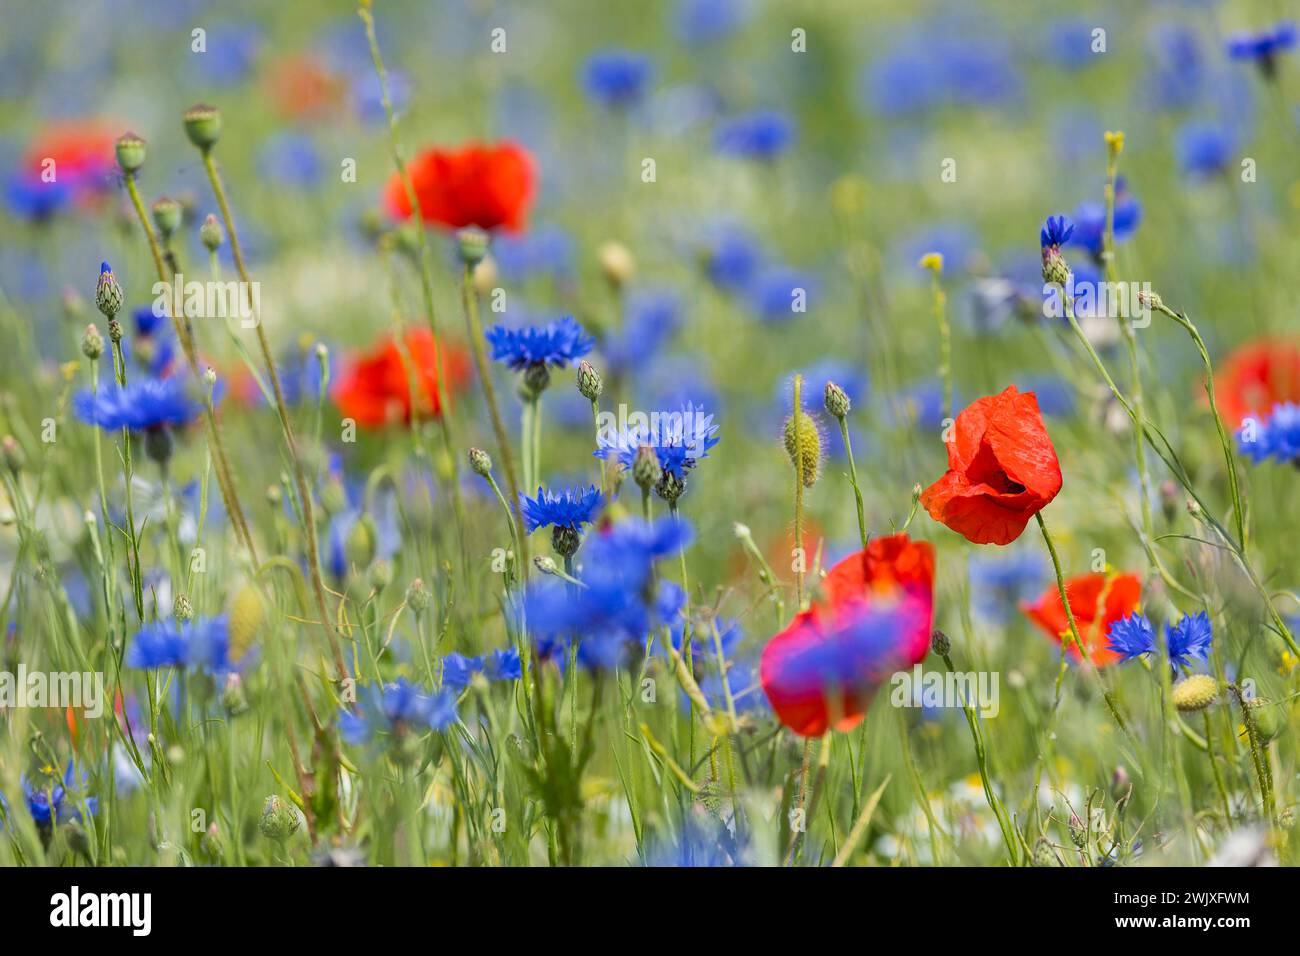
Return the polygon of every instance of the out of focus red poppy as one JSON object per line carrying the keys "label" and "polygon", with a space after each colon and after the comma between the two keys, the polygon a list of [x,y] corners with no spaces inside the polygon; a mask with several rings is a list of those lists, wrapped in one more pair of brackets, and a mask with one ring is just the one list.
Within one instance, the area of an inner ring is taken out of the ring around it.
{"label": "out of focus red poppy", "polygon": [[1234,429],[1240,426],[1244,418],[1252,414],[1267,416],[1277,403],[1300,403],[1300,347],[1292,340],[1274,338],[1254,340],[1237,348],[1221,363],[1215,378],[1215,397],[1218,408],[1228,427]]}
{"label": "out of focus red poppy", "polygon": [[[780,721],[799,735],[820,736],[832,727],[844,731],[861,722],[882,668],[908,667],[924,659],[930,643],[933,599],[934,557],[930,543],[912,541],[905,533],[873,540],[867,548],[839,562],[828,573],[822,587],[823,598],[795,617],[789,626],[770,640],[763,651],[760,667],[760,682]],[[847,661],[849,672],[862,678],[831,685],[808,681],[803,662],[840,633],[852,616],[880,611],[877,626],[881,631],[855,647],[851,641],[829,652],[835,657],[856,653],[862,657],[860,670]]]}
{"label": "out of focus red poppy", "polygon": [[[1080,636],[1092,662],[1099,666],[1113,663],[1121,656],[1109,648],[1107,639],[1111,626],[1138,609],[1141,599],[1141,580],[1133,573],[1110,574],[1091,572],[1068,578],[1065,588]],[[1057,585],[1052,585],[1035,602],[1022,602],[1021,611],[1056,641],[1065,641],[1068,653],[1076,658],[1080,655],[1069,634],[1069,624]]]}
{"label": "out of focus red poppy", "polygon": [[463,349],[436,339],[426,327],[415,327],[404,332],[403,341],[411,365],[410,374],[397,343],[391,336],[384,338],[373,351],[345,359],[339,380],[333,391],[333,398],[343,414],[366,428],[410,422],[413,413],[412,394],[414,390],[414,414],[420,417],[435,417],[441,413],[437,384],[438,366],[446,376],[445,385],[448,398],[464,387],[469,378],[469,358]]}
{"label": "out of focus red poppy", "polygon": [[287,117],[302,120],[318,120],[326,117],[342,103],[346,86],[345,82],[310,55],[300,54],[279,60],[272,66],[266,78],[269,97],[280,113]]}
{"label": "out of focus red poppy", "polygon": [[[529,209],[535,194],[535,172],[533,158],[524,148],[509,141],[492,146],[472,143],[458,149],[428,149],[417,155],[407,166],[424,221],[453,229],[475,226],[488,230],[500,228],[517,232],[525,227]],[[403,220],[412,216],[412,206],[401,177],[395,172],[386,185],[385,203],[390,215]]]}
{"label": "out of focus red poppy", "polygon": [[68,188],[76,200],[81,201],[91,195],[106,192],[111,185],[116,164],[114,143],[116,136],[109,124],[98,120],[77,120],[58,123],[45,128],[29,145],[24,154],[22,166],[25,175],[34,179],[53,175],[53,181]]}
{"label": "out of focus red poppy", "polygon": [[998,395],[980,398],[958,414],[947,442],[949,471],[922,494],[921,502],[931,516],[974,543],[1006,545],[1020,536],[1031,517],[1053,500],[1062,487],[1062,476],[1055,450],[1044,424],[1034,392],[1020,393],[1013,384]]}

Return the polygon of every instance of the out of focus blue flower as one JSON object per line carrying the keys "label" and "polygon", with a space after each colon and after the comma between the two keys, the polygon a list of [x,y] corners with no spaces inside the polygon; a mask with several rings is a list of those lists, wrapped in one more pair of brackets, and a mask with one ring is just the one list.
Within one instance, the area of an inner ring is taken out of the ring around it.
{"label": "out of focus blue flower", "polygon": [[[382,90],[378,77],[367,63],[367,68],[359,71],[351,86],[351,97],[354,111],[361,121],[368,124],[385,123],[387,118],[383,103]],[[404,112],[409,102],[410,94],[410,84],[404,73],[389,70],[387,75],[390,100],[394,113],[398,115]]]}
{"label": "out of focus blue flower", "polygon": [[973,553],[969,563],[970,588],[975,609],[986,619],[1001,624],[1016,612],[1021,601],[1031,600],[1041,593],[1047,572],[1043,558],[1036,552],[1019,549],[1005,552],[982,549]]}
{"label": "out of focus blue flower", "polygon": [[1180,166],[1188,174],[1198,177],[1206,177],[1224,172],[1232,163],[1235,146],[1231,137],[1222,127],[1209,123],[1196,121],[1185,124],[1177,133],[1177,149]]}
{"label": "out of focus blue flower", "polygon": [[258,29],[251,25],[221,24],[206,29],[205,52],[192,52],[188,58],[205,84],[209,86],[231,86],[245,79],[251,72],[260,47],[260,37]]}
{"label": "out of focus blue flower", "polygon": [[[359,560],[366,564],[373,560],[390,560],[401,547],[401,538],[397,490],[391,482],[383,482],[376,485],[367,501],[366,486],[356,482],[349,482],[344,474],[341,459],[335,454],[330,457],[327,481],[341,492],[342,503],[330,516],[324,550],[325,567],[337,581],[346,578],[354,563]],[[286,500],[286,508],[292,504]]]}
{"label": "out of focus blue flower", "polygon": [[[78,781],[73,762],[69,761],[61,782],[54,778],[46,787],[35,783],[26,775],[22,776],[20,782],[28,809],[34,822],[42,828],[58,823],[81,819],[81,810],[77,798],[86,786],[86,777],[83,771]],[[94,815],[97,811],[97,798],[85,797],[84,803],[88,812]]]}
{"label": "out of focus blue flower", "polygon": [[536,275],[547,275],[556,279],[564,279],[572,276],[575,245],[568,231],[554,224],[543,224],[531,228],[528,232],[517,235],[503,234],[493,240],[491,254],[501,275],[507,280],[522,281]]}
{"label": "out of focus blue flower", "polygon": [[752,308],[760,320],[767,322],[779,322],[807,312],[810,307],[814,292],[814,283],[812,277],[806,273],[786,267],[774,267],[761,272],[754,278],[748,291],[748,297]]}
{"label": "out of focus blue flower", "polygon": [[676,333],[683,321],[681,300],[675,293],[656,290],[641,290],[626,296],[622,326],[607,338],[600,349],[606,360],[606,367],[612,373],[624,373],[653,359],[662,346]]}
{"label": "out of focus blue flower", "polygon": [[238,665],[230,659],[229,617],[223,614],[209,618],[197,617],[183,624],[170,619],[147,624],[137,632],[126,655],[127,667],[146,670],[169,668],[183,669],[220,676],[238,670]]}
{"label": "out of focus blue flower", "polygon": [[704,45],[726,38],[742,27],[752,13],[752,3],[748,0],[679,0],[673,15],[675,37],[683,43],[689,45]]}
{"label": "out of focus blue flower", "polygon": [[543,326],[531,326],[520,329],[513,329],[497,326],[487,331],[485,336],[492,348],[492,358],[516,370],[522,370],[532,366],[548,365],[560,368],[590,352],[596,341],[571,317],[566,317]]}
{"label": "out of focus blue flower", "polygon": [[488,656],[484,664],[484,673],[490,681],[508,681],[522,679],[522,664],[519,652],[516,648],[494,649]]}
{"label": "out of focus blue flower", "polygon": [[482,671],[484,667],[484,661],[479,657],[470,657],[457,653],[449,653],[442,658],[442,686],[447,689],[457,694],[463,691],[469,684],[474,674]]}
{"label": "out of focus blue flower", "polygon": [[394,738],[424,728],[443,730],[457,720],[454,695],[444,690],[433,694],[403,678],[382,687],[368,686],[360,696],[355,709],[343,709],[339,716],[340,735],[344,741],[354,746],[366,745],[381,737]]}
{"label": "out of focus blue flower", "polygon": [[619,665],[634,645],[639,645],[651,632],[675,620],[684,596],[672,582],[656,582],[653,571],[656,562],[683,549],[691,540],[691,528],[686,522],[669,518],[650,524],[631,519],[589,536],[580,576],[585,586],[574,590],[551,580],[535,581],[526,592],[525,603],[530,635],[543,659],[558,655],[566,641],[577,639],[579,661],[589,668],[607,668]]}
{"label": "out of focus blue flower", "polygon": [[606,49],[591,55],[584,65],[582,75],[583,88],[589,99],[606,108],[630,109],[643,101],[654,75],[653,63],[648,56],[621,49]]}
{"label": "out of focus blue flower", "polygon": [[583,524],[592,524],[596,513],[603,501],[603,496],[593,485],[585,489],[566,488],[563,492],[554,493],[539,487],[536,498],[531,499],[520,493],[520,505],[526,533],[530,534],[539,528],[549,526],[579,530]]}
{"label": "out of focus blue flower", "polygon": [[[903,389],[895,396],[893,404],[901,410],[901,416],[895,416],[893,423],[896,427],[919,428],[925,430],[937,430],[943,426],[943,410],[944,392],[943,385],[936,379],[925,379]],[[960,408],[962,403],[954,391],[953,399],[954,407]]]}
{"label": "out of focus blue flower", "polygon": [[[1077,207],[1072,216],[1075,228],[1070,242],[1085,249],[1095,257],[1099,257],[1103,250],[1106,213],[1104,203],[1088,200]],[[1134,234],[1141,219],[1141,206],[1135,197],[1129,192],[1125,181],[1121,176],[1116,182],[1113,225],[1114,241],[1118,243],[1126,240]]]}
{"label": "out of focus blue flower", "polygon": [[323,172],[322,162],[316,146],[311,137],[304,133],[293,131],[282,131],[273,134],[263,143],[258,152],[257,166],[262,176],[273,184],[305,188],[313,187],[320,183]]}
{"label": "out of focus blue flower", "polygon": [[45,222],[68,205],[73,197],[73,191],[62,181],[45,182],[38,173],[19,172],[10,177],[6,187],[6,206],[15,216],[33,222]]}
{"label": "out of focus blue flower", "polygon": [[723,225],[706,242],[704,263],[709,279],[722,290],[735,291],[747,287],[760,268],[764,257],[762,247],[752,235],[736,227]]}
{"label": "out of focus blue flower", "polygon": [[962,21],[946,18],[943,23],[926,24],[891,39],[888,52],[872,61],[862,78],[865,92],[872,109],[886,116],[906,116],[945,107],[992,107],[1013,99],[1022,91],[1023,83],[1015,56],[1004,39]]}
{"label": "out of focus blue flower", "polygon": [[1089,19],[1081,17],[1069,17],[1053,21],[1047,28],[1045,48],[1047,62],[1069,70],[1078,70],[1097,62],[1099,56],[1093,49],[1093,32],[1099,26]]}
{"label": "out of focus blue flower", "polygon": [[1153,30],[1149,46],[1148,62],[1152,65],[1142,87],[1153,105],[1165,110],[1183,109],[1193,104],[1203,91],[1206,80],[1205,58],[1194,30],[1179,22],[1159,23]]}
{"label": "out of focus blue flower", "polygon": [[1155,639],[1153,627],[1148,619],[1142,614],[1134,612],[1111,625],[1108,635],[1108,648],[1121,656],[1122,661],[1129,661],[1155,651]]}
{"label": "out of focus blue flower", "polygon": [[795,137],[794,121],[786,114],[773,110],[761,110],[731,118],[722,122],[715,133],[715,146],[721,154],[765,161],[773,160],[783,153],[793,144]]}
{"label": "out of focus blue flower", "polygon": [[719,823],[706,823],[688,817],[682,830],[676,834],[651,840],[645,858],[645,866],[655,868],[717,868],[746,866],[746,847],[728,828]]}
{"label": "out of focus blue flower", "polygon": [[1237,434],[1239,447],[1242,453],[1258,464],[1270,459],[1285,464],[1294,464],[1300,460],[1300,405],[1289,403],[1280,403],[1273,407],[1267,418],[1261,420],[1253,418],[1246,419]]}
{"label": "out of focus blue flower", "polygon": [[195,420],[203,408],[186,395],[184,382],[179,378],[131,380],[125,387],[101,385],[97,394],[84,389],[73,397],[73,409],[79,419],[108,431],[127,430],[140,431],[168,426],[181,426]]}
{"label": "out of focus blue flower", "polygon": [[1272,77],[1276,70],[1276,58],[1279,53],[1292,48],[1296,45],[1297,31],[1295,23],[1289,20],[1279,22],[1272,27],[1254,33],[1240,32],[1230,35],[1227,41],[1227,52],[1232,59],[1253,61],[1257,64],[1266,77]]}

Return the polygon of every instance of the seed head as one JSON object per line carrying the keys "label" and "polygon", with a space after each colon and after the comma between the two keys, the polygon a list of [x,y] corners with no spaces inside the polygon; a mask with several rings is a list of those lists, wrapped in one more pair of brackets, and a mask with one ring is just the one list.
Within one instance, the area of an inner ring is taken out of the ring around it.
{"label": "seed head", "polygon": [[1211,676],[1204,674],[1193,674],[1179,681],[1172,689],[1172,700],[1176,708],[1181,712],[1193,712],[1202,710],[1214,703],[1218,696],[1219,690],[1218,682]]}
{"label": "seed head", "polygon": [[134,132],[126,132],[115,141],[115,153],[117,162],[122,171],[128,174],[132,174],[142,167],[146,157],[146,142]]}
{"label": "seed head", "polygon": [[821,434],[816,419],[809,413],[801,411],[787,418],[784,430],[784,445],[797,474],[804,487],[811,487],[819,479],[822,456]]}
{"label": "seed head", "polygon": [[219,138],[222,126],[221,112],[216,108],[205,104],[196,104],[185,111],[183,115],[184,129],[191,142],[203,152],[209,151]]}

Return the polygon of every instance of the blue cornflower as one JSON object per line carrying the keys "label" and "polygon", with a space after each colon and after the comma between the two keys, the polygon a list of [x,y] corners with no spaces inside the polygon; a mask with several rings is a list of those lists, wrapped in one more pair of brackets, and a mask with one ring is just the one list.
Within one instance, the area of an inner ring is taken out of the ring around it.
{"label": "blue cornflower", "polygon": [[[383,102],[382,90],[377,76],[372,69],[364,69],[354,80],[351,89],[351,101],[357,115],[364,123],[375,124],[386,121],[386,113]],[[410,82],[404,74],[389,69],[387,73],[390,102],[394,113],[399,115],[405,111],[409,102],[411,89]]]}
{"label": "blue cornflower", "polygon": [[773,160],[791,146],[795,137],[794,122],[786,114],[772,110],[761,110],[735,117],[723,122],[718,128],[715,135],[715,148],[723,154],[758,160]]}
{"label": "blue cornflower", "polygon": [[645,444],[654,449],[661,469],[681,482],[720,440],[711,415],[705,415],[702,408],[687,402],[680,413],[656,412],[644,421],[631,422],[621,431],[602,430],[597,434],[598,447],[593,456],[606,460],[613,456],[620,462],[625,470],[631,469],[638,449]]}
{"label": "blue cornflower", "polygon": [[230,659],[229,615],[223,614],[209,618],[198,618],[182,623],[169,619],[147,624],[136,634],[126,656],[126,665],[137,669],[154,670],[168,667],[219,675],[227,674],[238,670],[238,664]]}
{"label": "blue cornflower", "polygon": [[247,76],[253,68],[261,45],[261,36],[258,26],[243,24],[217,24],[208,29],[206,41],[206,52],[201,56],[191,58],[205,85],[216,86],[233,86]]}
{"label": "blue cornflower", "polygon": [[[81,811],[73,798],[86,784],[85,773],[81,775],[79,785],[74,770],[73,762],[69,761],[61,782],[56,782],[45,788],[34,786],[26,775],[22,775],[20,782],[28,809],[35,823],[43,828],[55,823],[81,819]],[[87,811],[91,814],[97,813],[97,798],[87,796],[84,801]]]}
{"label": "blue cornflower", "polygon": [[723,39],[740,28],[748,18],[752,10],[751,0],[679,0],[673,17],[675,35],[682,43],[690,45],[703,45]]}
{"label": "blue cornflower", "polygon": [[[1074,232],[1070,241],[1074,245],[1084,248],[1095,257],[1101,256],[1105,226],[1105,205],[1099,202],[1089,201],[1080,204],[1073,213]],[[1141,218],[1141,205],[1128,191],[1122,178],[1116,181],[1113,227],[1114,238],[1117,243],[1130,238],[1134,233]]]}
{"label": "blue cornflower", "polygon": [[645,866],[652,868],[719,868],[747,866],[750,854],[747,844],[723,824],[714,822],[704,823],[688,817],[679,833],[651,840],[645,858]]}
{"label": "blue cornflower", "polygon": [[595,340],[571,317],[567,316],[543,326],[531,326],[520,329],[508,329],[500,325],[486,331],[485,336],[492,348],[492,358],[516,370],[545,365],[561,368],[587,354],[595,346]]}
{"label": "blue cornflower", "polygon": [[1045,43],[1049,56],[1044,58],[1049,62],[1068,70],[1078,70],[1098,61],[1098,54],[1093,49],[1093,35],[1094,25],[1089,19],[1081,17],[1070,17],[1056,20],[1048,26],[1045,38]]}
{"label": "blue cornflower", "polygon": [[591,55],[586,62],[583,71],[583,86],[587,96],[593,101],[608,108],[629,108],[641,102],[653,78],[654,70],[652,60],[644,55],[621,49],[607,49]]}
{"label": "blue cornflower", "polygon": [[261,175],[270,182],[287,186],[308,188],[316,185],[322,180],[323,166],[319,151],[309,135],[292,131],[283,131],[273,134],[258,149],[257,164]]}
{"label": "blue cornflower", "polygon": [[677,332],[683,321],[681,300],[673,292],[641,291],[629,295],[625,305],[622,327],[607,338],[602,347],[607,369],[612,373],[626,372],[652,358],[665,343]]}
{"label": "blue cornflower", "polygon": [[1121,656],[1122,661],[1128,661],[1156,651],[1154,629],[1149,620],[1142,614],[1134,612],[1114,623],[1108,633],[1108,648]]}
{"label": "blue cornflower", "polygon": [[493,240],[491,254],[502,277],[512,281],[523,281],[535,275],[545,275],[559,280],[572,275],[575,245],[569,232],[556,224],[543,224],[532,227],[527,233],[516,235],[503,234]]}
{"label": "blue cornflower", "polygon": [[688,522],[666,518],[650,525],[636,520],[624,522],[590,536],[581,577],[584,587],[575,590],[552,581],[534,582],[524,595],[530,634],[538,643],[538,652],[543,658],[555,655],[567,640],[579,640],[579,663],[592,668],[614,667],[621,663],[632,645],[640,645],[651,632],[676,620],[684,599],[680,588],[666,581],[656,582],[653,569],[657,561],[680,552],[690,541],[692,532]]}
{"label": "blue cornflower", "polygon": [[749,290],[750,304],[762,321],[781,321],[808,310],[813,290],[813,280],[809,275],[790,268],[778,267],[763,271],[753,281]]}
{"label": "blue cornflower", "polygon": [[1270,28],[1254,33],[1239,32],[1230,35],[1227,41],[1227,52],[1232,59],[1243,60],[1252,60],[1257,63],[1264,75],[1271,78],[1275,74],[1277,54],[1295,46],[1297,38],[1297,31],[1295,23],[1291,21],[1281,21]]}
{"label": "blue cornflower", "polygon": [[408,681],[403,677],[380,688],[373,685],[367,688],[358,701],[356,710],[343,709],[338,717],[340,735],[345,742],[355,746],[367,745],[378,737],[401,737],[409,730],[424,728],[442,730],[457,720],[454,694],[445,690],[430,695],[425,689]]}
{"label": "blue cornflower", "polygon": [[1274,406],[1268,418],[1262,421],[1249,416],[1237,434],[1240,451],[1257,464],[1271,459],[1285,464],[1293,464],[1300,460],[1300,406],[1293,403],[1281,403]]}
{"label": "blue cornflower", "polygon": [[1058,247],[1066,243],[1074,233],[1074,225],[1063,215],[1057,215],[1048,217],[1040,231],[1040,244],[1043,249]]}
{"label": "blue cornflower", "polygon": [[73,408],[78,418],[89,424],[96,425],[107,431],[126,429],[138,431],[188,424],[200,414],[202,407],[187,396],[183,382],[178,378],[132,380],[123,388],[115,386],[102,388],[97,394],[85,389],[73,397]]}
{"label": "blue cornflower", "polygon": [[484,663],[484,674],[490,681],[506,681],[522,679],[522,665],[519,651],[515,648],[493,650]]}
{"label": "blue cornflower", "polygon": [[713,284],[726,291],[736,291],[748,287],[762,264],[764,257],[762,247],[752,235],[736,227],[726,226],[716,230],[706,243],[704,262],[706,273]]}
{"label": "blue cornflower", "polygon": [[1001,623],[1023,601],[1031,600],[1041,592],[1046,572],[1043,559],[1038,552],[1022,550],[1000,553],[980,549],[972,555],[969,564],[970,589],[977,610],[987,619]]}
{"label": "blue cornflower", "polygon": [[952,106],[959,107],[993,107],[1017,97],[1023,85],[1015,53],[1004,39],[990,34],[976,23],[947,16],[943,22],[928,22],[900,36],[891,37],[889,52],[872,60],[861,78],[864,91],[873,109],[889,116],[899,116]]}
{"label": "blue cornflower", "polygon": [[1206,660],[1212,641],[1212,629],[1207,613],[1202,611],[1191,615],[1185,615],[1175,626],[1166,625],[1166,635],[1171,666],[1191,669],[1193,659]]}
{"label": "blue cornflower", "polygon": [[562,493],[552,493],[539,486],[536,498],[531,500],[521,493],[521,510],[526,532],[530,534],[538,528],[549,526],[578,530],[585,524],[591,524],[603,500],[603,496],[593,485],[585,489],[566,488]]}
{"label": "blue cornflower", "polygon": [[443,657],[442,683],[443,687],[458,694],[468,686],[475,673],[481,672],[484,668],[484,660],[480,657],[470,657],[457,653],[449,653]]}
{"label": "blue cornflower", "polygon": [[1235,144],[1225,130],[1213,124],[1201,122],[1193,122],[1184,125],[1177,134],[1179,162],[1184,172],[1194,176],[1206,177],[1225,171],[1231,163]]}
{"label": "blue cornflower", "polygon": [[65,207],[72,199],[73,193],[68,184],[60,180],[45,182],[40,175],[21,172],[11,177],[6,186],[6,203],[11,212],[17,216],[32,222],[44,222]]}

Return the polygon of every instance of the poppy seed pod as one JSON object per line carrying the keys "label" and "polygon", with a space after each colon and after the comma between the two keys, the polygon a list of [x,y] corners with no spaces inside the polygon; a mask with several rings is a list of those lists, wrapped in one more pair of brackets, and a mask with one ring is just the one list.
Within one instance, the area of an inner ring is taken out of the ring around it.
{"label": "poppy seed pod", "polygon": [[219,138],[222,126],[221,112],[216,108],[205,104],[196,104],[185,111],[183,115],[183,124],[187,136],[196,147],[205,152],[211,148]]}
{"label": "poppy seed pod", "polygon": [[168,197],[161,197],[152,204],[151,211],[155,223],[160,233],[164,239],[169,239],[180,227],[183,217],[183,209],[180,203]]}
{"label": "poppy seed pod", "polygon": [[142,167],[146,157],[146,142],[135,133],[126,132],[115,141],[115,154],[117,162],[122,171],[129,174],[136,172]]}
{"label": "poppy seed pod", "polygon": [[199,233],[202,244],[210,252],[214,252],[221,246],[224,236],[221,225],[213,214],[209,214],[201,225]]}

